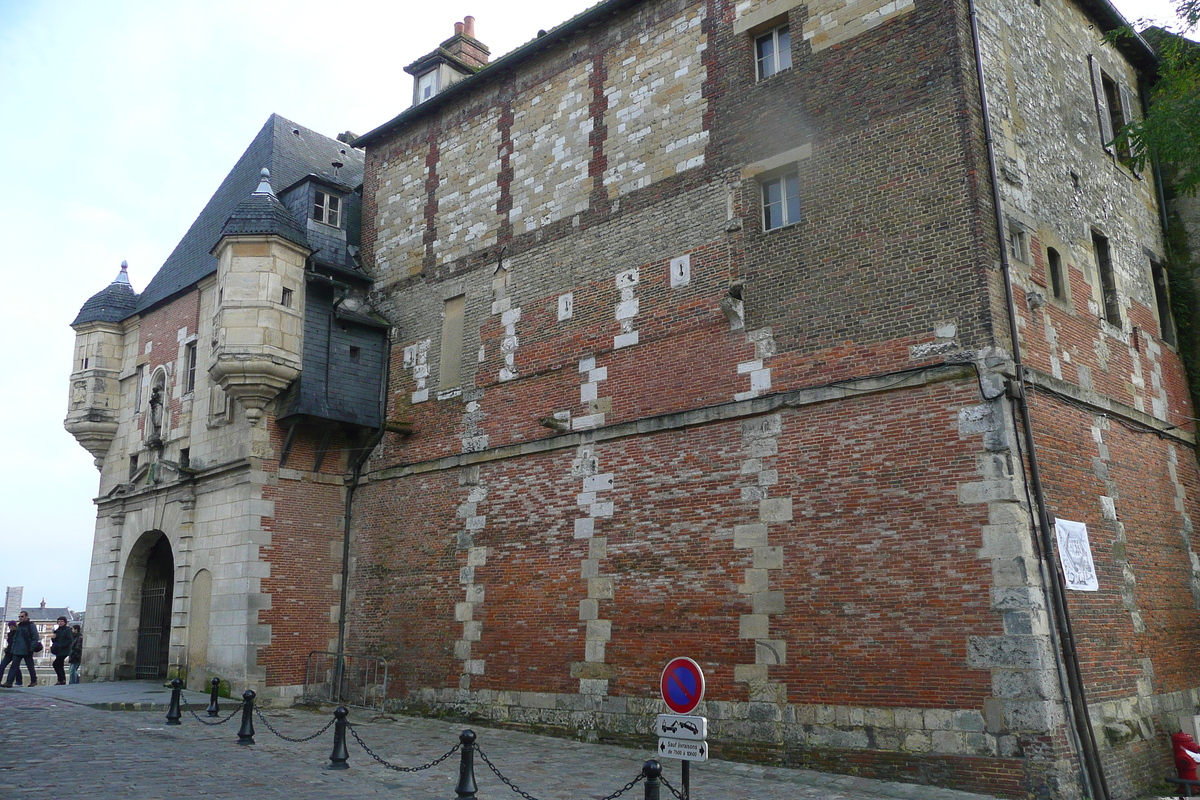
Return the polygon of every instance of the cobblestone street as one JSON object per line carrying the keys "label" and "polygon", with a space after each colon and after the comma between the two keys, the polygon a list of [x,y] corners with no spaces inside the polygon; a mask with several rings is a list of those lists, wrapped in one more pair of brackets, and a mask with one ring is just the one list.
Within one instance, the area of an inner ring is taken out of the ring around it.
{"label": "cobblestone street", "polygon": [[[416,773],[391,772],[373,761],[352,738],[349,742],[350,769],[337,771],[326,770],[332,745],[332,730],[307,743],[291,743],[277,737],[256,719],[256,745],[237,745],[238,717],[218,726],[202,725],[187,711],[180,726],[166,726],[164,711],[106,711],[82,703],[120,707],[103,699],[103,683],[0,691],[0,744],[6,757],[0,768],[0,779],[14,794],[37,790],[48,795],[83,795],[91,800],[207,797],[278,798],[403,798],[407,800],[453,800],[459,761],[457,753],[436,767]],[[611,794],[637,776],[649,752],[475,726],[480,747],[509,778],[538,800],[595,800]],[[982,795],[813,772],[714,761],[692,767],[692,798],[704,800],[989,800]],[[368,722],[367,712],[355,708],[349,717],[362,739],[384,759],[401,766],[421,766],[452,748],[463,725],[443,721],[403,717]],[[296,738],[313,734],[328,722],[330,716],[297,709],[264,711],[269,724],[285,735]],[[516,797],[477,759],[476,776],[481,800]],[[679,789],[679,761],[665,760],[664,775]],[[189,700],[202,717],[206,702],[201,694],[188,693]],[[640,800],[645,796],[640,783],[623,796]],[[234,701],[224,701],[222,717],[235,710]]]}

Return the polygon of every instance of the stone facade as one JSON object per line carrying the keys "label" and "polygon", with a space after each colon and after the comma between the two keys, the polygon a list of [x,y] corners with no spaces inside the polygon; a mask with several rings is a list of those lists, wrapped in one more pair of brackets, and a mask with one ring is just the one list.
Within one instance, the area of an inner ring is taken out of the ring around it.
{"label": "stone facade", "polygon": [[[1134,175],[1102,139],[1101,109],[1134,109],[1146,50],[1110,47],[1097,32],[1114,23],[1105,7],[1058,0],[1031,7],[1001,0],[831,3],[613,0],[366,136],[364,262],[375,278],[373,302],[395,326],[387,415],[406,427],[376,447],[352,507],[351,649],[388,658],[396,703],[599,737],[644,738],[656,712],[658,672],[671,655],[692,655],[706,670],[713,753],[934,783],[1016,797],[1078,798],[1090,793],[1074,740],[1090,729],[1111,797],[1134,797],[1169,768],[1166,735],[1197,699],[1195,626],[1200,622],[1192,529],[1199,478],[1187,381],[1155,288],[1154,265],[1166,259],[1152,175]],[[1087,522],[1102,590],[1068,595],[1089,720],[1064,700],[1065,660],[1047,572],[1058,567],[1042,546],[1027,459],[1034,441],[1050,515]],[[763,188],[791,177],[799,186],[799,218],[767,226]],[[755,39],[790,29],[790,66],[761,78]],[[1011,282],[1025,393],[1018,392],[1005,281]],[[976,57],[981,61],[994,152],[988,150]],[[1000,206],[994,204],[989,156],[994,156]]]}
{"label": "stone facade", "polygon": [[[178,675],[202,690],[216,674],[236,692],[255,687],[267,701],[301,693],[309,652],[337,649],[347,476],[356,449],[364,444],[362,419],[377,427],[380,359],[370,362],[371,344],[383,345],[383,335],[361,302],[366,276],[355,270],[346,246],[358,240],[348,208],[358,197],[335,179],[361,176],[361,154],[344,144],[272,116],[140,299],[133,294],[125,273],[80,312],[67,427],[96,457],[101,472],[89,591],[83,674],[93,681]],[[311,219],[316,192],[337,198],[324,204],[337,215]],[[339,412],[342,391],[362,407],[350,415]],[[274,166],[280,200],[261,170]],[[337,303],[330,303],[331,286],[338,287]],[[320,375],[305,375],[309,361]]]}

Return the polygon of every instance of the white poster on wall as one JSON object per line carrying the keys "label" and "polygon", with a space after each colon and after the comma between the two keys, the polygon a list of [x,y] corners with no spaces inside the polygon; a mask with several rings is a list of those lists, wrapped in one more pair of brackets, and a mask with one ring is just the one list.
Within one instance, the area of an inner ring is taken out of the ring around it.
{"label": "white poster on wall", "polygon": [[1056,519],[1055,526],[1060,562],[1068,589],[1080,591],[1098,591],[1099,586],[1085,523]]}

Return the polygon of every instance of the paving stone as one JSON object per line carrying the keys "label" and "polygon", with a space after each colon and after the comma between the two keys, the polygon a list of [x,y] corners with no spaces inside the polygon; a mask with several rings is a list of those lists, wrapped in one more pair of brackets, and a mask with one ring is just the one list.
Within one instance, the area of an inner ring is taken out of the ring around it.
{"label": "paving stone", "polygon": [[[297,800],[336,798],[403,798],[407,800],[446,800],[453,796],[459,768],[458,753],[430,769],[409,773],[390,770],[373,760],[352,737],[349,742],[349,770],[328,771],[332,730],[304,744],[289,742],[274,736],[258,718],[254,746],[237,745],[238,716],[219,726],[203,725],[186,711],[181,726],[167,726],[161,704],[169,700],[169,691],[156,685],[132,682],[0,690],[0,745],[8,755],[2,777],[13,793],[35,789],[43,796],[80,792],[83,779],[90,800],[198,797]],[[475,726],[480,749],[501,772],[537,800],[572,800],[610,795],[635,777],[652,752]],[[715,760],[692,766],[691,795],[696,800],[908,800],[993,800],[985,795],[801,770]],[[361,709],[351,709],[349,719],[359,737],[381,758],[400,767],[418,767],[440,757],[456,744],[463,723],[408,717],[380,717]],[[317,732],[330,718],[329,712],[269,708],[261,711],[272,728],[297,739]],[[480,800],[496,800],[513,796],[478,757],[475,772]],[[680,761],[664,760],[666,779],[679,789]],[[156,711],[106,711],[91,706],[160,705]],[[186,699],[202,718],[207,696],[187,691]],[[235,702],[223,699],[223,716],[236,711]],[[641,785],[624,794],[631,799],[643,797]]]}

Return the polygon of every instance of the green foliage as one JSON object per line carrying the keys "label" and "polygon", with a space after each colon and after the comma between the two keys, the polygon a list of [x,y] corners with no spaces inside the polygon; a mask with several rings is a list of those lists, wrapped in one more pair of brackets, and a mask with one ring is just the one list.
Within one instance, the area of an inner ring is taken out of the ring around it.
{"label": "green foliage", "polygon": [[[1159,28],[1150,28],[1142,33],[1156,50],[1160,59],[1157,79],[1150,94],[1148,114],[1125,125],[1117,134],[1115,142],[1118,150],[1130,152],[1130,165],[1137,170],[1144,170],[1156,159],[1170,175],[1176,193],[1195,196],[1200,188],[1200,46],[1179,34]],[[1175,10],[1184,24],[1184,33],[1193,30],[1200,24],[1200,0],[1178,0]],[[1133,34],[1127,29],[1112,33],[1110,40]]]}

